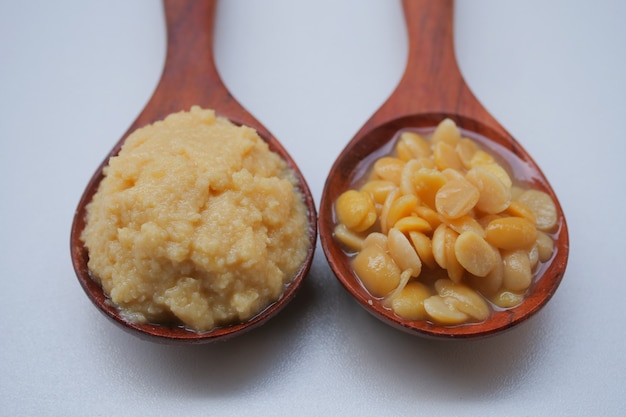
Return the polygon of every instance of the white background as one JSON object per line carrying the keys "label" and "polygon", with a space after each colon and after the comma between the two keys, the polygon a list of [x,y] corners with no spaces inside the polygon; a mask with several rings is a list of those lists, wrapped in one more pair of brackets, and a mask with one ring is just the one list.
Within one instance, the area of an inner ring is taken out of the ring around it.
{"label": "white background", "polygon": [[[485,416],[576,415],[618,416],[626,414],[626,307],[624,183],[626,83],[626,1],[532,1],[458,0],[454,34],[459,63],[470,87],[487,108],[531,153],[551,182],[565,210],[570,230],[571,252],[566,276],[551,303],[531,320],[506,334],[485,340],[455,343],[423,340],[389,328],[358,307],[334,278],[319,247],[310,275],[294,302],[266,326],[222,344],[190,347],[172,347],[145,342],[116,328],[90,304],[74,276],[69,257],[69,234],[74,208],[93,170],[142,109],[158,81],[165,55],[165,29],[159,1],[0,1],[0,366],[0,414],[9,416],[170,415],[270,416],[371,415]],[[215,46],[218,67],[233,95],[276,135],[300,165],[318,203],[328,169],[345,144],[390,93],[403,73],[407,43],[401,8],[398,0],[229,0],[220,2]]]}

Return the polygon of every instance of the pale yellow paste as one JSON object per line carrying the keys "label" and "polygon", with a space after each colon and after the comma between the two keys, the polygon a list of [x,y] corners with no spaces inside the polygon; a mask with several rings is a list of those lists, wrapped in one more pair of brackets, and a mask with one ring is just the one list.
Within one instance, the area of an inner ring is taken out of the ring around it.
{"label": "pale yellow paste", "polygon": [[129,136],[118,156],[111,158],[98,191],[87,209],[87,223],[82,238],[89,253],[89,268],[110,298],[130,320],[141,322],[180,323],[191,329],[202,331],[250,319],[280,297],[285,286],[294,276],[306,258],[309,245],[307,211],[294,174],[280,157],[269,149],[253,128],[235,125],[211,111],[192,106],[191,111],[172,114],[163,120],[137,130]]}

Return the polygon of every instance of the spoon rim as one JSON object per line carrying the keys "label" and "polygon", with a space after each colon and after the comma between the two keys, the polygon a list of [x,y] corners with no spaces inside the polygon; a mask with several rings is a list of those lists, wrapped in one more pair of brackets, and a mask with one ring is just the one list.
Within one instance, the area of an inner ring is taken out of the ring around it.
{"label": "spoon rim", "polygon": [[[92,275],[87,265],[89,257],[88,251],[80,237],[86,225],[86,208],[97,191],[104,176],[103,171],[110,159],[118,154],[130,133],[135,130],[134,124],[114,146],[95,171],[84,190],[74,213],[70,234],[70,253],[75,274],[86,295],[102,314],[126,331],[142,339],[160,343],[175,344],[204,344],[227,340],[259,327],[282,311],[297,294],[309,272],[314,258],[318,233],[317,214],[315,202],[307,182],[295,161],[279,141],[257,122],[253,127],[272,152],[278,154],[285,162],[297,180],[296,187],[306,208],[308,240],[309,244],[305,258],[300,267],[289,282],[285,283],[283,291],[278,299],[272,302],[261,311],[248,320],[230,325],[217,327],[208,331],[201,332],[186,328],[180,325],[173,325],[135,322],[126,318],[121,310],[114,305],[102,287]],[[246,125],[235,118],[216,112],[216,116],[223,117],[238,126]]]}
{"label": "spoon rim", "polygon": [[[331,270],[344,288],[364,309],[385,323],[408,333],[428,338],[447,339],[472,339],[495,335],[510,329],[532,317],[548,303],[560,285],[565,272],[569,255],[569,236],[565,215],[557,197],[543,172],[527,151],[507,132],[499,126],[495,128],[474,118],[457,113],[433,111],[397,117],[373,126],[366,124],[343,149],[331,167],[323,190],[319,208],[318,225],[321,246]],[[440,325],[424,320],[417,321],[402,319],[382,304],[381,300],[369,294],[358,279],[342,246],[334,237],[334,202],[341,192],[346,190],[355,179],[356,171],[364,159],[390,145],[398,130],[408,128],[435,128],[443,118],[450,118],[463,130],[473,132],[494,143],[504,146],[533,169],[540,182],[531,184],[533,188],[539,188],[550,195],[557,209],[559,225],[558,230],[553,232],[555,249],[551,260],[545,263],[545,269],[533,277],[533,282],[522,303],[517,306],[506,309],[493,308],[490,317],[483,322],[451,326]]]}

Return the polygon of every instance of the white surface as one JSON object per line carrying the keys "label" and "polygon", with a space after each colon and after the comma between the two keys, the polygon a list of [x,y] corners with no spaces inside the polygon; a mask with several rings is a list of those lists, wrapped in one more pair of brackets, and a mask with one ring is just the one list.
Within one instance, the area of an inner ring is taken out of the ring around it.
{"label": "white surface", "polygon": [[[88,301],[75,278],[69,258],[69,230],[75,205],[94,169],[140,111],[156,85],[164,58],[165,34],[159,1],[1,1],[0,6],[0,241],[3,252],[0,262],[0,411],[0,415],[152,415],[300,415],[478,415],[583,415],[616,416],[626,414],[626,324],[624,263],[624,115],[626,111],[626,3],[619,1],[458,1],[456,12],[456,44],[459,61],[468,83],[482,102],[539,162],[560,198],[570,227],[571,252],[567,274],[551,303],[532,320],[504,335],[482,341],[455,343],[427,341],[401,333],[378,322],[353,302],[332,275],[319,248],[307,283],[292,304],[267,326],[223,344],[197,347],[171,347],[147,343],[125,333],[105,319]],[[384,0],[228,0],[220,4],[216,46],[218,66],[234,95],[280,139],[301,167],[318,202],[330,164],[348,140],[392,90],[402,73],[407,46],[399,1]]]}

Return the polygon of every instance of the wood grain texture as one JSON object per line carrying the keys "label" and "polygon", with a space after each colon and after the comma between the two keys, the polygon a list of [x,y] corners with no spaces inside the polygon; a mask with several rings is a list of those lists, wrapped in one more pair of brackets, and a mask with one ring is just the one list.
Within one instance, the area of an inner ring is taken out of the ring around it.
{"label": "wood grain texture", "polygon": [[[167,33],[167,45],[166,60],[161,77],[152,97],[136,119],[99,166],[88,184],[75,212],[70,241],[72,262],[79,282],[93,303],[109,318],[126,330],[148,340],[166,343],[206,343],[224,340],[259,326],[278,313],[296,294],[311,266],[317,239],[317,215],[314,201],[306,181],[292,158],[274,136],[242,106],[238,103],[225,86],[218,73],[213,56],[214,28],[217,0],[163,0]],[[79,237],[85,226],[85,209],[95,193],[102,178],[102,172],[110,157],[118,153],[128,135],[138,128],[162,119],[171,113],[190,109],[194,105],[214,109],[217,115],[228,118],[235,124],[253,127],[268,144],[270,149],[281,156],[295,172],[308,212],[310,247],[305,261],[294,278],[287,286],[280,299],[249,321],[203,333],[197,333],[178,327],[131,323],[125,320],[108,300],[99,284],[93,280],[87,267],[88,253]]]}
{"label": "wood grain texture", "polygon": [[[475,338],[492,335],[515,326],[532,316],[548,302],[558,287],[565,272],[569,251],[569,242],[567,226],[562,209],[555,194],[541,170],[525,150],[485,109],[472,93],[462,77],[455,56],[453,38],[453,0],[402,0],[409,37],[409,54],[405,71],[397,87],[386,101],[353,137],[338,157],[329,173],[321,199],[319,211],[319,230],[322,247],[331,268],[341,283],[365,309],[381,320],[395,327],[420,336],[453,339]],[[556,249],[554,258],[533,285],[532,290],[523,303],[518,307],[495,313],[485,323],[453,327],[438,326],[424,321],[407,321],[399,318],[366,291],[354,275],[350,260],[333,236],[335,221],[332,206],[340,194],[351,186],[363,160],[388,144],[401,128],[433,128],[446,117],[454,120],[459,127],[489,139],[508,150],[527,165],[533,173],[532,186],[548,193],[556,204],[559,215],[559,230],[556,234]]]}

